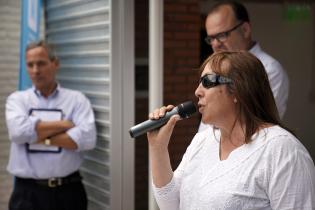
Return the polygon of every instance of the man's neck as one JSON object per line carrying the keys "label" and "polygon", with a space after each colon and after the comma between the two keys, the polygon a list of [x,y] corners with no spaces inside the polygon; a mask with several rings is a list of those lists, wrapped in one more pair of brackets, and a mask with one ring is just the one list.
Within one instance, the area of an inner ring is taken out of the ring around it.
{"label": "man's neck", "polygon": [[44,89],[40,90],[38,88],[38,90],[41,94],[43,96],[46,98],[47,98],[55,91],[57,87],[57,83],[52,84],[54,85],[49,86]]}

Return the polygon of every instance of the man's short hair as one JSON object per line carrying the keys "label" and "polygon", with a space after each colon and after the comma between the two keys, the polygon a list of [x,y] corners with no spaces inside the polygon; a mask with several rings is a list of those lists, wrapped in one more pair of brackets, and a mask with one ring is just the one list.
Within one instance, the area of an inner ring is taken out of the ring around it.
{"label": "man's short hair", "polygon": [[245,6],[239,2],[231,0],[221,0],[223,1],[219,1],[213,5],[211,9],[209,10],[208,15],[214,12],[215,12],[223,6],[230,6],[234,12],[235,18],[241,22],[250,22],[250,18],[249,17],[248,12]]}
{"label": "man's short hair", "polygon": [[47,52],[50,60],[53,61],[58,60],[57,56],[56,55],[55,50],[53,45],[43,40],[39,40],[39,41],[32,42],[28,44],[26,48],[26,52],[27,52],[32,49],[39,47],[43,47]]}

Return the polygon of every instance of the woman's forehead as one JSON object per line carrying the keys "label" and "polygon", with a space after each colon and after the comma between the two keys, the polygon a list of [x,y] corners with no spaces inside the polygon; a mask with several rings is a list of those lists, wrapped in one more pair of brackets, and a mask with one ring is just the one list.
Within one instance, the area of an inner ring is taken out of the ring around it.
{"label": "woman's forehead", "polygon": [[205,69],[206,71],[206,69],[212,73],[217,74],[224,75],[228,74],[228,73],[230,70],[230,64],[228,60],[226,59],[225,59],[218,62],[211,62],[211,61],[206,65]]}
{"label": "woman's forehead", "polygon": [[214,73],[211,67],[210,63],[207,63],[204,69],[203,70],[202,75],[200,76],[202,76],[206,74],[213,74]]}

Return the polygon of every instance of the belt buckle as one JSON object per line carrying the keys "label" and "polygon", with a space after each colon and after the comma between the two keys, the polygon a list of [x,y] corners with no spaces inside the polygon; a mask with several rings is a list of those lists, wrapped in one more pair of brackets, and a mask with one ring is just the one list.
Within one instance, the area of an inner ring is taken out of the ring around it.
{"label": "belt buckle", "polygon": [[60,178],[51,178],[49,179],[48,180],[48,186],[52,188],[59,186],[63,185],[62,184],[62,179]]}

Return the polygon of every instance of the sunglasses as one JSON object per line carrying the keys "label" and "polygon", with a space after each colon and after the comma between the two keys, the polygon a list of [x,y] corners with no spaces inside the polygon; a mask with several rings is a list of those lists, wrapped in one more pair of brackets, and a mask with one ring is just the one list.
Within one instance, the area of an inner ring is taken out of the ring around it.
{"label": "sunglasses", "polygon": [[201,83],[203,87],[207,89],[217,86],[221,84],[228,84],[232,83],[232,81],[231,79],[220,75],[212,74],[206,74],[200,78],[199,83],[199,84]]}

